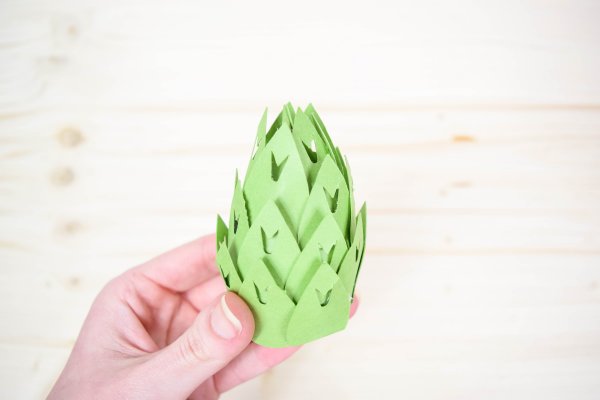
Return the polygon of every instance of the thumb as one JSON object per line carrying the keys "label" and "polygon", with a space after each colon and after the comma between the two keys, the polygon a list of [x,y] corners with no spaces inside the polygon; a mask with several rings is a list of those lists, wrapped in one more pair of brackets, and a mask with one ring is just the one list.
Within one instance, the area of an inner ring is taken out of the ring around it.
{"label": "thumb", "polygon": [[254,322],[252,313],[243,300],[234,293],[227,292],[205,309],[200,312],[192,325],[176,340],[168,346],[153,355],[146,363],[147,382],[152,382],[150,390],[153,398],[188,398],[196,388],[225,366],[248,346],[253,336],[254,330]]}

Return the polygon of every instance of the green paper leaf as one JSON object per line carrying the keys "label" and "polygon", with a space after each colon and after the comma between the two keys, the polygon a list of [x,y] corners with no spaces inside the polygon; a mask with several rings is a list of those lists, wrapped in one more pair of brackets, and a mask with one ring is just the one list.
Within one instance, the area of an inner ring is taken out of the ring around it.
{"label": "green paper leaf", "polygon": [[309,118],[305,113],[298,109],[296,113],[295,121],[293,131],[293,135],[297,145],[299,154],[305,169],[305,174],[308,178],[309,188],[312,188],[314,182],[322,162],[327,154],[327,147],[316,130]]}
{"label": "green paper leaf", "polygon": [[292,133],[285,124],[275,133],[261,153],[257,154],[253,162],[254,166],[245,177],[244,187],[250,220],[254,219],[268,201],[273,201],[278,205],[291,230],[296,231],[306,200],[309,194],[305,173]]}
{"label": "green paper leaf", "polygon": [[351,302],[349,293],[333,270],[326,264],[321,264],[310,282],[292,314],[287,331],[287,340],[290,345],[298,345],[330,334],[345,328],[348,319]]}
{"label": "green paper leaf", "polygon": [[[366,203],[364,203],[359,213],[359,217],[362,221],[362,225],[363,237],[362,243],[359,243],[360,247],[359,250],[361,254],[356,275],[358,278],[362,264],[366,247],[366,236],[367,214],[367,210]],[[352,297],[354,297],[355,288],[356,284],[356,277],[355,279],[354,286],[352,290]]]}
{"label": "green paper leaf", "polygon": [[334,151],[334,147],[330,137],[329,136],[316,111],[312,104],[309,104],[306,108],[304,112],[310,119],[312,124],[315,128],[322,140],[326,146],[328,154],[333,155]]}
{"label": "green paper leaf", "polygon": [[254,154],[253,152],[252,158],[263,148],[266,146],[266,137],[267,133],[266,129],[268,109],[265,109],[262,116],[257,129],[257,133],[255,143]]}
{"label": "green paper leaf", "polygon": [[346,184],[348,184],[348,175],[347,166],[345,162],[344,163],[344,158],[340,151],[338,147],[336,147],[335,150],[335,159],[340,170],[346,181]]}
{"label": "green paper leaf", "polygon": [[220,269],[222,275],[228,288],[233,291],[238,291],[242,284],[242,278],[239,273],[232,259],[229,251],[226,245],[221,245],[218,249],[216,257],[216,261]]}
{"label": "green paper leaf", "polygon": [[282,126],[286,125],[288,125],[284,123],[284,110],[282,110],[278,115],[267,132],[266,136],[264,137],[266,138],[265,145],[269,143],[271,139],[274,135]]}
{"label": "green paper leaf", "polygon": [[288,102],[284,107],[282,113],[282,124],[283,124],[287,125],[291,130],[293,128],[295,117],[294,109],[292,105]]}
{"label": "green paper leaf", "polygon": [[359,214],[356,218],[357,219],[356,226],[356,234],[352,244],[345,255],[338,271],[337,270],[340,279],[346,288],[352,288],[352,297],[354,293],[354,290],[362,259],[364,246],[364,225],[363,215],[365,210],[364,205]]}
{"label": "green paper leaf", "polygon": [[286,222],[275,203],[269,201],[263,208],[247,234],[239,252],[237,265],[242,275],[246,278],[256,263],[260,261],[264,262],[272,273],[274,279],[283,286],[291,268],[300,253],[298,245]]}
{"label": "green paper leaf", "polygon": [[271,347],[285,347],[289,346],[286,339],[286,331],[288,323],[295,305],[277,284],[271,275],[266,265],[260,261],[256,261],[250,274],[251,278],[245,280],[240,289],[239,294],[246,302],[253,312],[255,321],[254,341],[259,344]]}
{"label": "green paper leaf", "polygon": [[366,237],[367,215],[367,210],[366,201],[361,208],[358,215],[362,219],[363,235],[363,239],[361,251],[361,261],[364,256],[364,252],[366,247]]}
{"label": "green paper leaf", "polygon": [[349,212],[349,219],[350,223],[349,228],[349,234],[350,242],[354,241],[355,231],[356,226],[355,211],[354,189],[354,185],[352,177],[349,163],[347,157],[345,158],[346,168],[346,175],[348,184],[349,192],[350,207]]}
{"label": "green paper leaf", "polygon": [[341,170],[343,167],[343,160],[339,151],[334,145],[329,134],[326,129],[324,124],[311,103],[304,112],[312,119],[313,123],[316,128],[322,139],[326,144],[328,148],[328,152],[333,158],[336,163]]}
{"label": "green paper leaf", "polygon": [[245,237],[249,229],[250,223],[245,200],[240,181],[238,178],[236,172],[236,177],[234,195],[231,208],[228,232],[228,243],[233,259],[237,259],[239,248]]}
{"label": "green paper leaf", "polygon": [[217,219],[216,234],[217,249],[223,244],[227,245],[227,241],[228,229],[226,225],[222,219],[220,215],[217,215]]}
{"label": "green paper leaf", "polygon": [[322,163],[312,190],[307,201],[299,226],[299,233],[298,238],[302,249],[313,235],[319,223],[328,215],[333,214],[341,232],[344,233],[348,231],[349,209],[350,205],[349,192],[344,178],[331,157],[327,155]]}
{"label": "green paper leaf", "polygon": [[[323,219],[298,257],[285,283],[285,289],[292,299],[296,301],[299,300],[320,264],[327,261],[335,271],[340,264],[344,255],[347,251],[346,241],[335,220],[331,213]],[[327,254],[327,260],[323,259],[323,253]],[[333,252],[330,257],[329,253],[333,247]]]}

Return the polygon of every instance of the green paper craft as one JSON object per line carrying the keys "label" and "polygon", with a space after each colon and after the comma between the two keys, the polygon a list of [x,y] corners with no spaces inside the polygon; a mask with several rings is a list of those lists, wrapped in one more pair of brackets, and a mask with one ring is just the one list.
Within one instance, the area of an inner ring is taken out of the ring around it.
{"label": "green paper craft", "polygon": [[284,347],[303,344],[343,329],[347,323],[357,278],[364,256],[366,233],[366,204],[355,217],[353,182],[347,160],[333,143],[321,119],[311,104],[304,110],[294,108],[288,102],[267,131],[267,110],[263,114],[258,127],[254,149],[243,184],[236,176],[228,228],[221,216],[217,216],[217,263],[227,287],[241,296],[252,310],[255,318],[254,342],[267,347]]}
{"label": "green paper craft", "polygon": [[265,264],[260,260],[254,265],[252,278],[246,279],[238,293],[247,303],[252,310],[255,317],[255,326],[254,341],[259,344],[271,347],[284,347],[289,346],[286,336],[286,328],[296,305],[276,283]]}

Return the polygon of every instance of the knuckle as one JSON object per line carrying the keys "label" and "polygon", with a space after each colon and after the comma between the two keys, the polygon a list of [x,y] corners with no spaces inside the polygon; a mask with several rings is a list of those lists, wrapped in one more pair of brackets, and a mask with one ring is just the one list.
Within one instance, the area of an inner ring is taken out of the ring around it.
{"label": "knuckle", "polygon": [[187,334],[182,336],[182,342],[180,348],[180,357],[185,363],[194,364],[205,362],[211,359],[210,352],[202,334],[193,329]]}

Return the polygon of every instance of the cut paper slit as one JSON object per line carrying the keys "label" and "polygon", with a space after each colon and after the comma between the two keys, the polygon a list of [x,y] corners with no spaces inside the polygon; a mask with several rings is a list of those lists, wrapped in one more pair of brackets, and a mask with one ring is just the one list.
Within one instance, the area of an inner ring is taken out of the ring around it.
{"label": "cut paper slit", "polygon": [[329,302],[331,294],[333,290],[333,289],[328,290],[324,296],[319,289],[315,289],[315,291],[319,299],[319,302],[321,306],[322,307],[326,306]]}
{"label": "cut paper slit", "polygon": [[233,195],[228,221],[217,215],[216,228],[217,253],[216,261],[227,288],[242,297],[254,315],[255,327],[253,340],[260,345],[270,347],[285,347],[299,345],[343,329],[347,324],[351,301],[365,253],[366,233],[366,208],[365,204],[355,215],[354,186],[348,161],[334,144],[323,122],[311,104],[303,110],[288,103],[284,106],[271,125],[267,126],[267,109],[263,113],[258,126],[250,160],[243,183],[236,172]]}
{"label": "cut paper slit", "polygon": [[337,209],[339,192],[339,188],[336,188],[335,192],[333,196],[330,195],[326,188],[323,188],[325,195],[331,211],[331,213],[335,213]]}
{"label": "cut paper slit", "polygon": [[235,211],[235,209],[233,213],[234,217],[233,222],[234,222],[233,229],[234,235],[235,233],[236,235],[239,222],[239,216],[237,216]]}
{"label": "cut paper slit", "polygon": [[313,125],[310,118],[299,108],[296,113],[293,131],[293,135],[297,145],[299,154],[305,169],[305,173],[307,177],[308,185],[311,189],[322,161],[327,154],[327,147],[319,134]]}
{"label": "cut paper slit", "polygon": [[290,156],[286,156],[280,163],[277,163],[275,157],[274,153],[271,153],[272,157],[272,163],[271,174],[273,181],[277,182],[278,181],[282,171],[289,157]]}
{"label": "cut paper slit", "polygon": [[273,242],[276,238],[279,232],[279,230],[277,230],[271,235],[270,236],[266,234],[263,228],[261,228],[261,235],[263,243],[263,247],[265,254],[272,254]]}
{"label": "cut paper slit", "polygon": [[312,163],[316,163],[318,160],[318,156],[314,139],[311,139],[309,147],[303,140],[302,143],[308,156]]}
{"label": "cut paper slit", "polygon": [[335,248],[335,244],[332,244],[329,250],[325,252],[325,250],[321,244],[317,244],[320,252],[321,258],[321,262],[324,263],[331,264]]}
{"label": "cut paper slit", "polygon": [[[264,305],[267,304],[267,300],[262,297],[265,295],[261,294],[261,291],[256,283],[254,283],[257,299],[260,303]],[[269,287],[268,286],[264,288],[264,292],[266,293],[268,291]]]}

